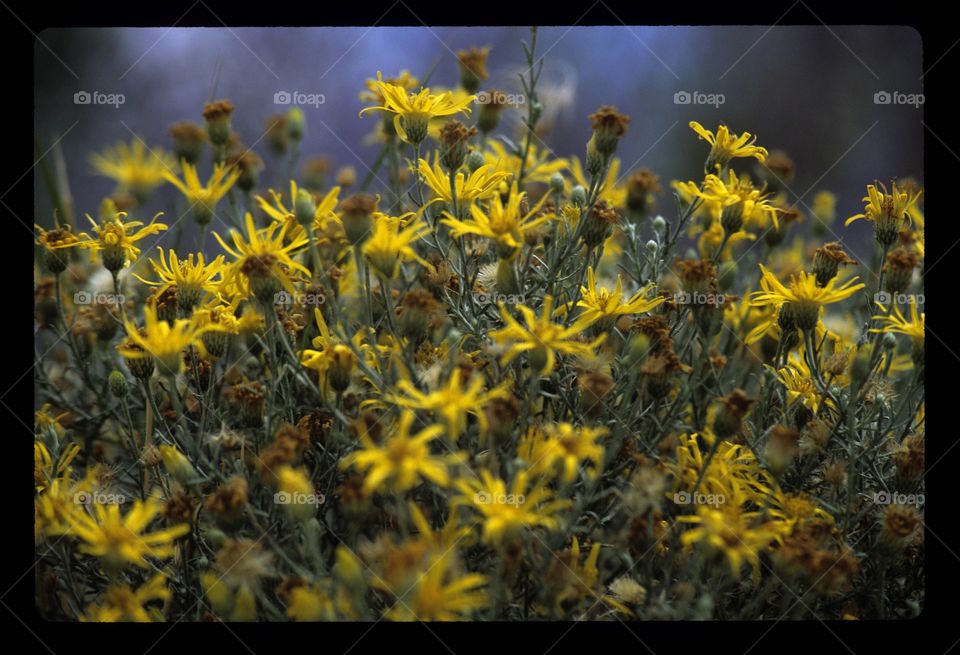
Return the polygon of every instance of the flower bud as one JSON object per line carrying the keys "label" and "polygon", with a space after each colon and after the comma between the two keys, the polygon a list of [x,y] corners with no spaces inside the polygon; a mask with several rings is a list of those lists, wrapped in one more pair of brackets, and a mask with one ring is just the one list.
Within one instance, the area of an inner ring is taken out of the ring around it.
{"label": "flower bud", "polygon": [[159,448],[164,466],[168,473],[178,482],[184,485],[191,484],[197,481],[198,473],[185,455],[178,450],[175,446],[168,444],[161,444]]}
{"label": "flower bud", "polygon": [[620,216],[616,209],[604,200],[599,200],[584,219],[586,223],[582,234],[584,244],[591,248],[601,246],[611,234],[614,226],[620,222]]}
{"label": "flower bud", "polygon": [[722,209],[720,223],[727,235],[737,233],[743,226],[743,218],[744,204],[741,200],[737,202],[726,206]]}
{"label": "flower bud", "polygon": [[341,208],[343,212],[342,221],[347,239],[355,247],[365,241],[373,226],[373,212],[377,210],[378,200],[365,192],[344,199],[341,203]]}
{"label": "flower bud", "polygon": [[337,344],[332,348],[331,357],[331,365],[328,372],[331,387],[338,393],[345,391],[349,386],[353,369],[356,362],[356,357],[352,350],[347,346],[342,344]]}
{"label": "flower bud", "polygon": [[486,163],[483,154],[477,150],[470,152],[467,158],[467,165],[470,171],[474,172]]}
{"label": "flower bud", "polygon": [[140,346],[127,337],[122,343],[125,353],[133,351],[143,354],[139,356],[130,356],[124,353],[123,358],[124,362],[134,377],[142,381],[149,379],[153,373],[155,368],[155,362],[153,357]]}
{"label": "flower bud", "polygon": [[735,389],[733,392],[719,399],[721,406],[716,415],[714,423],[714,432],[719,439],[728,439],[735,435],[741,430],[742,420],[756,401],[750,397],[741,389]]}
{"label": "flower bud", "polygon": [[479,108],[477,126],[482,133],[488,134],[497,128],[502,111],[506,106],[506,93],[496,90],[492,90],[481,95],[478,100]]}
{"label": "flower bud", "polygon": [[556,194],[562,194],[564,190],[565,184],[563,176],[559,173],[554,173],[551,177],[549,181],[549,186],[551,191]]}
{"label": "flower bud", "polygon": [[302,188],[298,190],[294,206],[295,220],[301,225],[306,227],[312,224],[316,213],[316,206],[312,195],[306,190]]}
{"label": "flower bud", "polygon": [[336,180],[336,185],[345,188],[347,188],[355,184],[357,175],[355,167],[351,166],[343,166],[337,171]]}
{"label": "flower bud", "polygon": [[422,115],[401,115],[399,121],[406,135],[405,141],[415,146],[423,142],[428,135],[429,129],[429,117]]}
{"label": "flower bud", "polygon": [[234,107],[231,101],[224,99],[205,104],[203,112],[203,117],[206,122],[207,133],[211,142],[215,145],[221,147],[226,146],[232,131],[232,124],[231,119]]}
{"label": "flower bud", "polygon": [[485,65],[490,51],[490,47],[479,48],[471,47],[469,51],[462,50],[457,52],[457,57],[460,69],[460,84],[467,93],[473,94],[480,90],[481,83],[490,76]]}
{"label": "flower bud", "polygon": [[630,118],[618,112],[615,107],[606,105],[601,107],[594,113],[589,116],[593,130],[592,141],[597,152],[605,159],[611,157],[616,150],[620,139],[625,135]]}
{"label": "flower bud", "polygon": [[246,150],[240,153],[231,155],[227,161],[241,173],[235,185],[241,190],[249,192],[258,184],[260,173],[264,167],[263,161],[256,153],[251,150]]}
{"label": "flower bud", "polygon": [[208,139],[207,134],[202,127],[192,121],[184,121],[172,125],[169,131],[174,143],[173,149],[177,160],[184,160],[193,165],[197,164],[203,155],[204,146]]}
{"label": "flower bud", "polygon": [[124,375],[118,370],[113,370],[109,376],[109,387],[112,394],[118,398],[123,398],[128,394],[129,390],[127,381]]}
{"label": "flower bud", "polygon": [[315,488],[303,469],[283,465],[278,468],[276,475],[276,484],[278,491],[275,497],[278,503],[282,503],[289,515],[296,520],[305,522],[315,517],[317,508]]}
{"label": "flower bud", "polygon": [[900,247],[887,254],[887,259],[884,269],[885,277],[883,290],[892,295],[902,295],[911,287],[913,272],[919,262],[919,257],[913,252]]}
{"label": "flower bud", "polygon": [[627,195],[626,204],[629,211],[635,215],[643,215],[655,202],[655,194],[660,191],[659,177],[649,169],[643,168],[636,171],[627,179]]}
{"label": "flower bud", "polygon": [[335,551],[335,562],[333,570],[334,576],[348,589],[354,592],[363,592],[366,588],[366,582],[364,576],[364,568],[357,556],[353,554],[351,550],[343,545],[339,545]]}
{"label": "flower bud", "polygon": [[306,126],[304,114],[299,107],[293,107],[287,114],[287,129],[290,140],[295,143],[299,142],[304,138]]}
{"label": "flower bud", "polygon": [[829,281],[836,276],[840,265],[852,264],[854,265],[858,263],[848,256],[839,242],[831,242],[815,250],[813,261],[813,272],[819,287],[825,287]]}
{"label": "flower bud", "polygon": [[642,333],[637,333],[632,336],[627,343],[625,354],[627,364],[631,367],[644,361],[648,355],[651,349],[650,340],[648,336]]}
{"label": "flower bud", "polygon": [[663,236],[665,233],[667,224],[663,216],[658,215],[652,219],[651,224],[652,228],[657,235]]}
{"label": "flower bud", "polygon": [[438,304],[432,294],[422,288],[418,288],[405,293],[398,308],[398,328],[401,334],[415,344],[419,344],[427,335],[427,329],[430,321],[438,309]]}
{"label": "flower bud", "polygon": [[440,162],[448,172],[456,171],[462,166],[467,156],[469,139],[477,133],[476,128],[468,128],[460,122],[455,120],[446,123],[440,130]]}
{"label": "flower bud", "polygon": [[573,186],[571,193],[571,199],[574,204],[583,207],[586,203],[587,198],[586,191],[584,187],[580,185]]}

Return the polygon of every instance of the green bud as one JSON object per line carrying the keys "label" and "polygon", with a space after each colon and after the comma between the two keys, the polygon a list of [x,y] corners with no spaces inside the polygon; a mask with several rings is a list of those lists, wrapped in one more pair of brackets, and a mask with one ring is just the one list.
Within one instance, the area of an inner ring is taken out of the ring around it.
{"label": "green bud", "polygon": [[475,149],[467,156],[467,165],[472,173],[485,164],[485,160],[483,154]]}
{"label": "green bud", "polygon": [[306,226],[311,224],[314,218],[316,211],[316,207],[312,195],[307,191],[303,189],[299,189],[297,195],[294,208],[296,221],[302,226]]}
{"label": "green bud", "polygon": [[573,203],[581,207],[585,205],[587,199],[586,195],[586,191],[584,187],[580,185],[577,185],[572,188],[571,197]]}
{"label": "green bud", "polygon": [[549,182],[550,188],[554,193],[559,194],[563,193],[564,187],[565,185],[563,176],[559,173],[554,173],[551,177]]}
{"label": "green bud", "polygon": [[638,333],[631,337],[627,343],[626,352],[626,361],[630,367],[643,362],[649,354],[650,348],[650,340],[648,336],[642,333]]}
{"label": "green bud", "polygon": [[666,230],[666,221],[662,216],[658,215],[651,220],[652,227],[655,233],[662,236]]}
{"label": "green bud", "polygon": [[287,115],[287,124],[288,134],[291,140],[295,142],[301,141],[305,134],[305,118],[301,108],[292,108]]}
{"label": "green bud", "polygon": [[112,394],[118,398],[124,398],[127,394],[129,390],[127,381],[124,375],[118,370],[113,370],[109,376],[109,387]]}

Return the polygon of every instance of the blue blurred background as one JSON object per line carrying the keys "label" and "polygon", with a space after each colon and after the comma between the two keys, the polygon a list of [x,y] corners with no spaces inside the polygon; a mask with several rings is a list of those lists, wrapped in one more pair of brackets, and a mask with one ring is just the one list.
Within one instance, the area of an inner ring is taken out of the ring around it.
{"label": "blue blurred background", "polygon": [[[557,156],[582,155],[589,132],[588,114],[601,104],[613,104],[633,118],[619,153],[625,167],[650,167],[667,181],[699,177],[706,146],[686,126],[693,119],[712,129],[720,122],[757,134],[763,147],[786,150],[798,166],[790,200],[803,209],[821,188],[836,192],[840,219],[860,211],[866,183],[911,175],[922,182],[922,107],[875,103],[877,92],[921,93],[922,89],[921,37],[911,28],[854,26],[636,27],[541,27],[537,51],[546,56],[542,86],[551,130],[545,139]],[[455,51],[473,46],[491,46],[489,87],[518,92],[517,74],[525,61],[519,40],[529,38],[529,28],[367,27],[361,28],[173,28],[59,29],[42,32],[36,51],[36,132],[44,148],[59,138],[77,211],[94,214],[101,198],[114,190],[112,180],[96,176],[87,160],[91,152],[119,140],[130,142],[133,131],[152,146],[170,147],[169,124],[186,119],[201,122],[202,104],[210,98],[230,98],[235,104],[234,127],[249,145],[260,139],[267,116],[289,108],[273,104],[277,91],[323,94],[324,103],[304,109],[308,128],[301,155],[329,154],[337,165],[354,165],[361,180],[377,155],[377,147],[363,142],[376,123],[375,117],[358,118],[363,81],[380,70],[389,77],[404,69],[419,77],[435,66],[430,83],[454,86],[459,77]],[[125,103],[118,107],[73,104],[74,93],[82,90],[124,94]],[[675,104],[677,92],[724,95],[721,105]],[[871,228],[860,222],[844,232],[838,223],[834,230],[852,246],[866,243]],[[49,224],[53,211],[38,178],[36,192],[38,222]],[[272,182],[275,163],[262,140],[255,148],[268,165],[264,180]],[[507,112],[501,129],[512,137],[520,114]],[[154,202],[160,210],[173,190],[166,187]]]}

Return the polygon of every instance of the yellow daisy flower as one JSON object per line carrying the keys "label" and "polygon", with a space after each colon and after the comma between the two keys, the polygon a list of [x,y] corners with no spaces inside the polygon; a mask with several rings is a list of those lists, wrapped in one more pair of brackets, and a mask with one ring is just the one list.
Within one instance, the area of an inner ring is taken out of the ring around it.
{"label": "yellow daisy flower", "polygon": [[[481,166],[467,176],[462,172],[457,172],[454,180],[457,202],[463,205],[471,203],[477,200],[484,200],[496,194],[504,180],[509,177],[509,173],[495,170],[493,166],[486,164]],[[449,177],[439,162],[439,155],[436,155],[432,168],[426,159],[419,159],[418,170],[424,181],[437,198],[449,204],[453,204],[453,197]]]}
{"label": "yellow daisy flower", "polygon": [[206,263],[202,252],[196,254],[196,262],[193,253],[189,254],[186,259],[179,259],[174,249],[169,249],[169,263],[164,256],[163,247],[158,247],[160,254],[159,262],[148,259],[160,281],[147,280],[134,273],[137,279],[148,285],[158,287],[157,294],[161,294],[172,287],[176,287],[178,303],[181,308],[188,311],[199,302],[203,293],[215,294],[220,284],[216,279],[225,269],[224,258],[221,254],[208,263]]}
{"label": "yellow daisy flower", "polygon": [[50,483],[59,478],[69,478],[71,474],[71,464],[79,453],[80,449],[79,445],[75,444],[65,446],[55,462],[46,446],[41,441],[35,441],[35,483],[37,493],[42,492]]}
{"label": "yellow daisy flower", "polygon": [[549,295],[544,297],[541,316],[537,318],[533,310],[521,303],[517,307],[524,319],[524,325],[517,321],[509,312],[504,304],[500,303],[499,308],[505,327],[490,333],[490,337],[500,345],[509,345],[501,361],[504,366],[524,352],[530,352],[529,359],[531,367],[542,376],[549,375],[555,367],[557,353],[575,356],[591,356],[593,352],[606,338],[606,334],[602,334],[592,341],[586,342],[578,340],[578,335],[589,326],[591,320],[580,317],[568,327],[556,324],[551,321],[553,310],[553,298]]}
{"label": "yellow daisy flower", "polygon": [[214,236],[227,253],[237,260],[224,272],[223,285],[236,284],[241,294],[249,297],[251,293],[263,302],[273,306],[276,295],[282,288],[293,295],[296,291],[293,283],[299,272],[310,278],[310,270],[293,259],[293,255],[307,244],[306,236],[285,243],[287,225],[276,222],[261,230],[255,229],[252,214],[247,213],[245,218],[246,238],[236,230],[229,231],[234,245],[231,249],[215,231]]}
{"label": "yellow daisy flower", "polygon": [[777,213],[784,211],[770,204],[769,195],[753,187],[752,183],[746,175],[739,176],[731,170],[726,182],[718,175],[708,174],[705,178],[702,190],[691,181],[683,185],[684,190],[702,200],[704,209],[713,220],[722,222],[725,228],[737,232],[741,225],[763,231],[772,223],[774,228],[779,228]]}
{"label": "yellow daisy flower", "polygon": [[133,260],[139,257],[140,250],[135,244],[148,236],[167,230],[168,225],[155,222],[163,213],[157,213],[148,225],[138,221],[125,221],[126,212],[118,212],[111,217],[103,220],[98,224],[88,213],[87,218],[90,222],[97,237],[93,238],[84,233],[80,235],[81,241],[80,245],[90,250],[92,255],[100,253],[104,266],[112,272],[117,272]]}
{"label": "yellow daisy flower", "polygon": [[125,584],[114,584],[108,587],[101,602],[89,605],[84,615],[80,617],[80,621],[109,623],[122,622],[161,622],[165,619],[159,608],[146,608],[146,604],[156,601],[165,602],[171,598],[172,593],[166,585],[166,576],[159,572],[136,590]]}
{"label": "yellow daisy flower", "polygon": [[243,173],[239,168],[220,164],[215,164],[213,172],[205,185],[201,184],[195,166],[183,159],[181,166],[183,173],[182,181],[169,170],[164,170],[163,177],[183,194],[191,206],[195,220],[201,225],[205,225],[211,221],[215,213],[216,205],[229,191]]}
{"label": "yellow daisy flower", "polygon": [[134,138],[130,144],[119,142],[116,146],[107,148],[101,153],[94,153],[90,159],[95,170],[101,175],[114,179],[118,184],[118,191],[129,193],[140,202],[144,201],[148,194],[165,180],[168,173],[176,167],[176,160],[169,154],[160,148],[150,149],[138,138]]}
{"label": "yellow daisy flower", "polygon": [[432,229],[417,216],[404,225],[404,220],[414,214],[410,214],[400,217],[393,217],[377,212],[374,216],[373,232],[362,246],[362,253],[373,268],[382,276],[389,279],[396,277],[402,261],[414,260],[426,268],[431,269],[431,265],[416,253],[412,245],[429,233]]}
{"label": "yellow daisy flower", "polygon": [[130,563],[143,569],[149,566],[147,558],[168,559],[175,554],[174,541],[189,532],[190,526],[185,523],[150,533],[144,532],[163,508],[163,502],[152,496],[145,501],[135,500],[130,510],[122,516],[118,504],[94,504],[92,515],[86,512],[79,512],[74,517],[68,533],[83,542],[79,548],[80,552],[99,557],[106,567],[117,570]]}
{"label": "yellow daisy flower", "polygon": [[477,418],[481,432],[485,433],[488,427],[484,406],[493,399],[508,397],[507,382],[489,391],[483,391],[484,383],[483,377],[478,374],[473,375],[466,387],[462,381],[462,373],[460,367],[455,367],[446,384],[428,393],[420,391],[409,380],[401,379],[396,386],[398,393],[389,395],[384,399],[406,409],[416,409],[433,412],[435,416],[442,418],[450,438],[456,440],[466,427],[468,414]]}
{"label": "yellow daisy flower", "polygon": [[759,553],[770,545],[776,534],[765,526],[756,522],[756,513],[742,511],[737,505],[725,504],[717,508],[707,505],[697,505],[695,515],[677,517],[679,523],[689,523],[697,526],[684,532],[681,538],[681,543],[686,546],[701,543],[723,555],[727,561],[734,579],[740,577],[742,567],[745,563],[750,565],[754,571],[759,571]]}
{"label": "yellow daisy flower", "polygon": [[443,432],[443,426],[433,424],[414,435],[409,434],[415,418],[415,412],[405,410],[401,415],[394,431],[379,444],[374,442],[366,432],[360,435],[361,449],[349,454],[341,460],[340,466],[345,469],[354,466],[365,472],[364,489],[367,493],[383,490],[394,493],[402,493],[425,481],[430,481],[441,487],[449,486],[448,465],[462,460],[458,455],[440,456],[431,454],[429,444]]}
{"label": "yellow daisy flower", "polygon": [[701,258],[707,260],[717,259],[721,261],[728,261],[733,259],[733,247],[743,241],[751,241],[756,240],[756,236],[740,229],[726,237],[727,233],[719,221],[714,221],[700,236],[697,242],[698,252]]}
{"label": "yellow daisy flower", "polygon": [[72,232],[69,225],[65,228],[57,227],[51,230],[46,230],[40,226],[35,224],[35,228],[40,234],[35,240],[36,245],[40,246],[43,250],[46,265],[49,270],[56,275],[64,271],[70,262],[66,250],[81,245],[80,238]]}
{"label": "yellow daisy flower", "polygon": [[782,320],[784,309],[792,314],[791,318],[800,329],[806,331],[813,329],[819,320],[821,308],[825,305],[835,303],[850,297],[859,290],[865,287],[865,283],[859,283],[857,277],[851,278],[838,287],[835,286],[836,278],[831,279],[823,288],[817,284],[816,276],[802,271],[791,277],[788,286],[781,283],[773,273],[759,263],[762,275],[761,282],[762,289],[751,294],[750,301],[753,306],[773,305],[779,308]]}
{"label": "yellow daisy flower", "polygon": [[[467,619],[470,613],[487,607],[489,602],[488,594],[484,588],[487,584],[487,577],[477,573],[460,574],[453,565],[455,559],[454,554],[449,551],[425,562],[425,571],[417,577],[413,589],[399,591],[404,594],[383,616],[392,621],[455,621]],[[396,590],[386,589],[396,594]]]}
{"label": "yellow daisy flower", "polygon": [[445,212],[441,223],[450,227],[452,236],[459,237],[469,234],[490,238],[496,243],[498,255],[503,259],[510,258],[522,248],[526,233],[544,223],[556,217],[552,212],[537,216],[549,195],[544,195],[534,207],[525,213],[521,209],[521,204],[526,194],[518,191],[516,183],[513,183],[505,205],[499,195],[493,195],[486,212],[477,205],[470,206],[471,219],[460,220]]}
{"label": "yellow daisy flower", "polygon": [[383,111],[393,114],[393,125],[401,139],[415,145],[420,144],[427,136],[430,120],[437,117],[454,115],[460,113],[471,114],[470,104],[477,98],[474,94],[458,100],[449,91],[435,95],[430,93],[430,89],[424,88],[418,93],[411,93],[404,87],[386,82],[382,78],[382,74],[378,71],[375,91],[381,95],[380,105],[366,108],[360,111],[360,115],[370,111]]}
{"label": "yellow daisy flower", "polygon": [[718,167],[723,168],[732,158],[743,158],[752,157],[763,163],[766,159],[768,152],[765,148],[753,145],[756,141],[756,137],[747,132],[738,135],[731,133],[727,127],[721,124],[717,129],[715,133],[705,129],[701,124],[695,121],[690,121],[689,127],[712,146],[706,162],[705,170],[712,172]]}
{"label": "yellow daisy flower", "polygon": [[[312,340],[313,349],[304,349],[300,356],[302,365],[318,372],[320,376],[321,390],[328,380],[335,391],[342,392],[349,386],[350,376],[357,359],[354,349],[335,338],[330,331],[319,308],[314,308],[314,315],[321,334]],[[363,354],[369,352],[369,346],[363,340],[363,332],[358,329],[352,340],[357,352]]]}
{"label": "yellow daisy flower", "polygon": [[135,360],[150,357],[154,358],[164,374],[173,375],[182,370],[182,355],[185,348],[194,347],[204,353],[205,349],[201,336],[206,332],[225,329],[219,325],[211,322],[202,324],[194,318],[186,319],[176,319],[172,324],[158,318],[156,308],[146,305],[144,309],[144,325],[141,329],[128,319],[124,319],[128,340],[116,347],[118,353],[126,359]]}
{"label": "yellow daisy flower", "polygon": [[925,312],[919,312],[917,302],[910,302],[910,319],[906,318],[897,305],[893,305],[891,313],[872,317],[873,320],[880,321],[886,325],[877,328],[871,328],[869,332],[880,333],[899,333],[910,337],[915,341],[923,341],[925,337]]}
{"label": "yellow daisy flower", "polygon": [[[791,355],[786,366],[780,368],[777,372],[777,378],[786,390],[789,404],[799,402],[816,416],[824,399],[813,380],[809,367],[803,358]],[[827,405],[833,404],[826,398]]]}
{"label": "yellow daisy flower", "polygon": [[394,86],[399,87],[411,93],[420,86],[419,80],[404,69],[398,76],[382,79],[379,75],[377,79],[371,78],[366,78],[365,83],[366,89],[359,94],[359,99],[363,102],[371,102],[383,104],[385,100],[378,83],[381,82]]}
{"label": "yellow daisy flower", "polygon": [[[291,179],[290,186],[290,199],[291,207],[287,208],[280,193],[273,190],[269,190],[273,200],[272,204],[262,196],[256,196],[258,206],[271,218],[284,224],[287,230],[286,237],[292,240],[301,238],[305,233],[303,226],[297,221],[296,212],[296,206],[298,195],[306,192],[302,189],[298,189],[296,182]],[[343,228],[339,218],[335,213],[341,187],[335,186],[326,193],[315,205],[312,228],[315,233],[326,234],[332,223],[339,228],[339,232],[343,233]]]}
{"label": "yellow daisy flower", "polygon": [[623,300],[622,279],[618,274],[616,286],[612,291],[598,285],[593,267],[588,265],[587,274],[587,285],[581,287],[581,299],[576,305],[582,309],[579,318],[587,320],[592,324],[600,323],[603,331],[607,331],[620,316],[645,313],[658,306],[666,299],[662,296],[648,297],[654,285],[649,285],[639,290],[628,299]]}
{"label": "yellow daisy flower", "polygon": [[[555,158],[547,148],[538,148],[535,144],[531,144],[525,160],[524,177],[526,182],[547,184],[555,173],[561,173],[570,168],[570,162],[561,158]],[[484,153],[485,163],[492,166],[496,171],[505,173],[514,179],[519,176],[522,160],[521,155],[510,152],[505,144],[496,140],[490,140]]]}
{"label": "yellow daisy flower", "polygon": [[531,484],[530,476],[525,472],[518,473],[508,487],[506,481],[493,476],[488,470],[480,470],[480,477],[463,478],[456,481],[455,486],[462,493],[453,500],[454,507],[469,507],[481,515],[483,541],[494,544],[502,544],[517,536],[525,529],[540,527],[552,532],[562,525],[557,513],[571,506],[571,501],[564,499],[553,499],[553,495],[543,479]]}
{"label": "yellow daisy flower", "polygon": [[533,475],[557,473],[563,483],[568,484],[576,479],[581,464],[586,465],[589,478],[595,478],[603,467],[604,447],[597,441],[609,433],[605,428],[593,428],[586,426],[576,426],[570,423],[563,422],[539,427],[532,427],[520,442],[517,452],[518,456],[529,463],[529,472]]}
{"label": "yellow daisy flower", "polygon": [[861,218],[873,222],[877,241],[884,246],[889,246],[896,242],[901,230],[910,225],[912,220],[911,214],[920,196],[920,190],[902,189],[893,181],[889,193],[885,185],[879,182],[867,186],[867,195],[863,199],[865,206],[864,212],[848,218],[845,222],[845,227]]}

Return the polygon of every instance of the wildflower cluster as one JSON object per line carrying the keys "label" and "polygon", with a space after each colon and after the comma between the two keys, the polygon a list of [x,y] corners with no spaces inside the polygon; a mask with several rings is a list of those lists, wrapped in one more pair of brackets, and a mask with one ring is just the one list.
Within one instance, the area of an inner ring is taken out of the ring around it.
{"label": "wildflower cluster", "polygon": [[[458,53],[459,86],[426,86],[410,72],[372,75],[359,93],[359,118],[370,122],[380,155],[365,182],[345,171],[328,181],[329,161],[298,159],[306,121],[299,109],[269,120],[268,141],[283,183],[272,189],[259,179],[264,165],[232,128],[233,102],[219,99],[171,128],[171,152],[136,139],[93,155],[93,166],[118,184],[84,225],[37,226],[35,484],[38,604],[45,616],[88,621],[296,621],[769,618],[882,618],[915,616],[923,599],[922,506],[897,501],[924,495],[923,215],[920,188],[908,180],[868,184],[861,217],[875,226],[874,256],[858,262],[831,227],[836,209],[830,192],[818,193],[810,228],[773,178],[787,157],[758,145],[756,135],[692,122],[687,147],[704,161],[685,179],[662,185],[655,171],[626,169],[616,154],[639,121],[606,104],[584,119],[592,131],[581,158],[549,151],[538,99],[522,108],[488,102],[488,47]],[[521,83],[529,101],[538,97],[535,39]],[[498,117],[523,110],[519,134],[504,133]]]}

